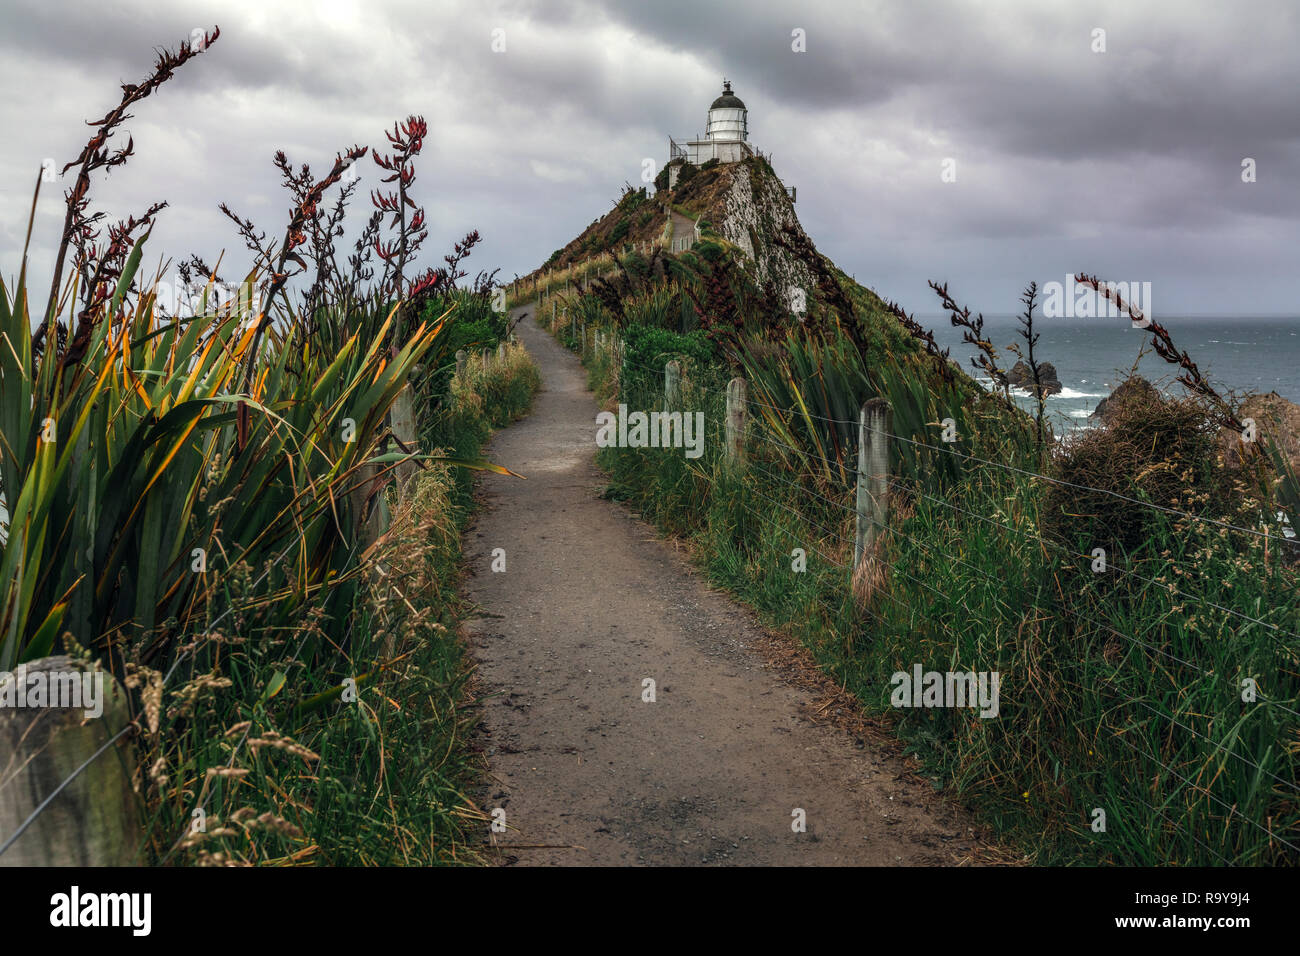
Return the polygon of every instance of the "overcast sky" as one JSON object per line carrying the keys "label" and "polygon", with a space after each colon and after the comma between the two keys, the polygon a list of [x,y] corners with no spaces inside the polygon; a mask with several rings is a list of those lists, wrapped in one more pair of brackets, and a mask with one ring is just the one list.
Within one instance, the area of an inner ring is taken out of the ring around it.
{"label": "overcast sky", "polygon": [[[626,181],[640,186],[644,158],[666,161],[669,133],[680,139],[703,132],[707,109],[725,74],[748,106],[751,141],[798,192],[797,213],[819,248],[860,281],[913,309],[936,310],[926,279],[948,280],[958,300],[989,313],[1012,312],[1021,286],[1083,269],[1112,279],[1152,282],[1153,313],[1300,313],[1295,284],[1300,272],[1300,6],[1292,0],[1253,2],[838,2],[473,2],[350,0],[209,2],[0,0],[0,119],[7,134],[0,145],[0,269],[7,280],[17,272],[35,176],[47,156],[61,166],[76,156],[91,131],[81,123],[116,104],[121,82],[136,82],[150,70],[155,46],[175,49],[197,27],[221,27],[221,39],[134,111],[135,158],[94,187],[95,206],[118,218],[161,198],[170,202],[150,242],[150,258],[227,255],[224,274],[239,275],[248,255],[216,205],[223,200],[274,236],[282,235],[288,204],[270,159],[277,148],[321,173],[346,145],[378,145],[395,119],[422,113],[430,127],[414,191],[432,222],[423,262],[436,265],[453,240],[477,227],[485,240],[466,265],[524,274],[613,204]],[[49,184],[37,210],[31,268],[47,278],[62,219],[61,185]],[[1242,160],[1257,163],[1257,183],[1242,183]],[[955,160],[956,182],[941,181],[946,159]],[[794,30],[804,31],[806,51],[792,50]],[[369,215],[365,199],[354,205],[354,223]],[[1097,28],[1105,30],[1105,52],[1093,52]],[[362,187],[378,185],[368,159]]]}

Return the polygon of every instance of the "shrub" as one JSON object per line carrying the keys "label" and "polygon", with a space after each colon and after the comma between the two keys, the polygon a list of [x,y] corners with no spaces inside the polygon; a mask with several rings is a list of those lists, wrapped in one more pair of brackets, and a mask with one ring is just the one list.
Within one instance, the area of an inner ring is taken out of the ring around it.
{"label": "shrub", "polygon": [[1046,493],[1042,524],[1047,535],[1081,546],[1106,548],[1109,554],[1133,554],[1155,538],[1155,524],[1162,516],[1144,503],[1212,516],[1227,515],[1235,496],[1231,489],[1232,473],[1216,465],[1218,427],[1208,407],[1190,398],[1167,398],[1152,388],[1119,390],[1106,406],[1107,424],[1068,441],[1055,459],[1056,476],[1078,488],[1051,484]]}
{"label": "shrub", "polygon": [[634,188],[625,190],[621,197],[618,206],[626,216],[634,212],[649,201],[646,191],[642,188]]}
{"label": "shrub", "polygon": [[645,281],[649,274],[648,262],[645,257],[638,252],[634,250],[622,256],[619,261],[629,277],[635,281]]}
{"label": "shrub", "polygon": [[662,370],[669,359],[684,358],[692,367],[702,369],[715,361],[714,349],[702,330],[683,334],[663,328],[641,325],[628,325],[623,329],[624,366],[621,372],[621,381],[642,384],[646,381],[662,378]]}
{"label": "shrub", "polygon": [[711,264],[719,262],[725,255],[724,249],[718,242],[708,239],[703,239],[692,246],[691,251],[702,260]]}
{"label": "shrub", "polygon": [[464,375],[453,378],[452,389],[454,404],[481,407],[487,423],[494,427],[503,427],[527,410],[540,383],[540,376],[536,366],[521,343],[506,344],[503,357],[498,358],[496,352],[490,352],[486,363],[481,356],[471,356],[467,361]]}

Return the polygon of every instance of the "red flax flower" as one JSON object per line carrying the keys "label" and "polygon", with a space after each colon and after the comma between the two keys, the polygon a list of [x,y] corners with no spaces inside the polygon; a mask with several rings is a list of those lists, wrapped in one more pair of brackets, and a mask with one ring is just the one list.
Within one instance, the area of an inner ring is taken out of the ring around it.
{"label": "red flax flower", "polygon": [[[78,157],[63,167],[63,173],[77,168],[75,184],[65,193],[65,221],[45,310],[32,339],[33,355],[41,353],[51,323],[57,324],[56,314],[63,271],[69,248],[79,237],[84,240],[90,225],[99,216],[88,216],[89,190],[92,174],[101,169],[109,171],[126,163],[133,152],[133,141],[128,134],[127,146],[114,150],[110,148],[110,141],[120,126],[133,116],[127,111],[153,93],[174,76],[176,70],[206,49],[220,37],[220,28],[216,28],[210,33],[205,33],[201,44],[184,42],[175,53],[165,50],[159,52],[153,72],[138,84],[123,83],[120,103],[97,121],[88,122],[96,131]],[[151,220],[155,209],[133,225],[138,227]],[[126,238],[119,236],[116,244],[127,242]],[[56,329],[59,334],[66,330]]]}
{"label": "red flax flower", "polygon": [[[330,171],[324,178],[304,190],[296,208],[292,212],[278,260],[272,271],[269,287],[263,299],[264,306],[248,353],[243,389],[250,392],[261,338],[271,321],[270,307],[291,276],[296,274],[289,271],[290,262],[297,264],[305,272],[307,264],[295,249],[307,241],[305,228],[308,221],[315,213],[324,193],[338,182],[354,162],[366,154],[368,147],[355,146],[337,155]],[[238,447],[241,453],[248,438],[248,406],[241,401],[238,410]],[[276,155],[277,164],[287,168],[282,152]]]}
{"label": "red flax flower", "polygon": [[[397,234],[387,242],[375,238],[373,251],[386,265],[380,286],[383,293],[396,298],[403,295],[406,268],[427,236],[424,210],[411,199],[409,190],[415,179],[414,157],[418,155],[427,132],[427,125],[423,117],[412,115],[403,123],[395,123],[393,129],[385,133],[393,152],[384,154],[375,149],[372,155],[377,166],[388,173],[380,182],[387,184],[396,184],[396,189],[387,191],[373,190],[371,196],[373,205],[380,213],[391,216],[389,228]],[[412,211],[408,221],[407,210]]]}

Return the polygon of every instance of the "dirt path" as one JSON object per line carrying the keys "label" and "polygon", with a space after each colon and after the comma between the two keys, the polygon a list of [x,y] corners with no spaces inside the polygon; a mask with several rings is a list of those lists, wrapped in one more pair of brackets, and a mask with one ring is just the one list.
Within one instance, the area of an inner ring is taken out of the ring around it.
{"label": "dirt path", "polygon": [[[483,610],[468,626],[485,700],[479,739],[489,756],[491,781],[482,806],[504,809],[510,830],[496,837],[503,862],[530,864],[944,864],[970,857],[976,841],[970,820],[877,744],[815,717],[830,701],[843,711],[845,698],[821,695],[806,663],[773,665],[772,647],[791,648],[793,641],[767,634],[745,610],[707,584],[673,548],[623,507],[598,497],[606,481],[594,466],[596,405],[577,360],[528,318],[517,330],[541,367],[544,385],[528,418],[495,435],[487,454],[528,480],[489,475],[481,481],[482,510],[466,533],[467,593]],[[656,703],[642,702],[644,677],[656,681]],[[495,548],[506,550],[506,572],[490,571]],[[806,811],[807,833],[792,832],[795,808]]]}
{"label": "dirt path", "polygon": [[687,238],[693,241],[695,238],[695,222],[670,208],[672,227],[671,237],[674,239],[681,238]]}

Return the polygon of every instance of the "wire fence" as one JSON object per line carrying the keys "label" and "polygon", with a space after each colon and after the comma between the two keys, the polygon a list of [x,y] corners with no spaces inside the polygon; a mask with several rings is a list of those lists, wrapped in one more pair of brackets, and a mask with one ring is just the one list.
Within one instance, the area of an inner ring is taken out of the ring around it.
{"label": "wire fence", "polygon": [[[858,511],[856,505],[827,496],[837,493],[847,498],[860,478],[852,461],[858,450],[851,441],[839,459],[826,458],[810,448],[794,446],[763,430],[762,415],[753,415],[747,437],[749,445],[771,448],[773,457],[788,466],[790,458],[825,466],[828,475],[847,474],[852,481],[818,491],[802,474],[798,480],[780,477],[757,461],[749,462],[751,469],[787,500],[753,489],[761,502],[776,509],[766,515],[742,503],[742,510],[760,526],[788,535],[845,576],[847,586],[854,567],[806,541],[811,531],[833,550],[843,550],[852,543],[843,531],[836,531],[810,516],[816,508],[840,518],[841,522],[874,522],[873,516]],[[892,442],[1021,478],[1030,482],[1108,498],[1180,521],[1200,530],[1214,529],[1237,534],[1292,555],[1300,555],[1300,544],[1293,529],[1285,525],[1281,535],[1208,515],[1201,515],[1106,488],[1094,487],[970,453],[946,442],[940,444],[886,431],[884,436]],[[1139,598],[1154,590],[1174,600],[1193,603],[1206,612],[1223,616],[1223,626],[1235,626],[1238,638],[1253,629],[1267,635],[1283,659],[1276,677],[1293,679],[1300,650],[1300,636],[1293,627],[1263,619],[1263,609],[1238,607],[1155,576],[1145,574],[1108,554],[1104,566],[1119,576],[1140,586]],[[890,492],[947,511],[955,522],[975,521],[999,534],[1008,533],[1052,553],[1066,563],[1093,562],[1097,556],[1049,535],[1040,524],[1021,528],[995,503],[979,511],[919,485],[890,475],[887,484]],[[1294,783],[1234,749],[1241,737],[1239,724],[1223,739],[1216,741],[1148,700],[1120,693],[1120,702],[1157,718],[1170,732],[1177,731],[1209,746],[1197,773],[1214,772],[1213,762],[1222,757],[1246,765],[1258,781],[1265,778],[1291,792],[1300,790]],[[1132,633],[1071,607],[1072,624],[1123,642],[1127,646],[1153,656],[1144,660],[1164,660],[1210,681],[1223,682],[1227,676],[1214,668],[1194,663],[1170,649],[1170,641],[1158,634]],[[665,369],[630,360],[617,337],[593,324],[590,332],[582,325],[580,351],[598,351],[596,335],[620,369],[634,370],[652,381],[665,382]],[[972,571],[983,581],[996,588],[1004,583],[994,574],[933,541],[927,545],[905,531],[897,521],[877,529],[902,538],[935,560]],[[818,415],[804,408],[782,407],[747,397],[745,407],[773,413],[788,425],[798,422],[810,427],[814,423],[854,433],[860,423]],[[1242,816],[1242,811],[1176,770],[1153,753],[1144,752],[1146,759],[1194,792],[1229,810],[1228,817],[1246,820],[1256,829],[1264,830],[1259,821]],[[1225,865],[1233,862],[1195,833],[1188,831],[1186,821],[1174,821],[1133,789],[1131,797]],[[1257,694],[1243,721],[1258,712],[1272,710],[1300,718],[1300,713],[1286,702]],[[889,569],[920,590],[951,604],[951,597],[894,563]],[[580,321],[575,314],[553,314],[551,330],[563,333],[566,318],[570,341],[577,345]],[[822,595],[814,599],[833,628],[846,618],[844,602],[838,609]],[[890,588],[879,593],[897,610],[915,617],[915,612]],[[1265,831],[1271,846],[1274,841],[1297,853],[1295,843],[1269,830]],[[856,609],[883,627],[887,622],[877,610],[869,607]],[[803,531],[798,534],[777,518],[793,519]],[[1273,754],[1286,743],[1276,739],[1265,750]],[[724,390],[715,390],[708,397],[716,402],[725,399]],[[1121,729],[1126,733],[1138,731],[1139,725],[1131,722]],[[566,306],[575,304],[571,296],[559,296]],[[1196,568],[1182,573],[1185,578],[1195,577]],[[1181,698],[1187,688],[1177,687],[1174,692]],[[1115,735],[1131,748],[1122,733]],[[1168,809],[1171,797],[1161,804]]]}
{"label": "wire fence", "polygon": [[[106,754],[114,751],[117,744],[131,733],[137,731],[140,718],[137,716],[115,732],[80,764],[54,786],[47,795],[17,827],[0,842],[0,856],[4,855],[55,803],[58,797],[76,780]],[[175,656],[162,678],[160,692],[172,690],[172,679],[185,661],[193,659],[193,655],[227,618],[240,609],[233,603],[228,605],[205,625]],[[249,592],[254,592],[293,551],[302,545],[295,539],[271,561],[251,583]],[[252,721],[247,721],[242,733],[232,750],[225,769],[231,769],[249,738],[253,725]],[[177,835],[160,863],[164,866],[183,845],[188,832]],[[348,553],[348,565],[358,554],[365,536],[358,533]],[[214,794],[209,791],[195,809],[196,813],[205,813]],[[305,644],[300,642],[285,667],[290,667],[296,663]],[[391,464],[384,471],[392,471],[398,466]]]}
{"label": "wire fence", "polygon": [[[1176,678],[1167,701],[1131,693],[1131,672],[1117,671],[1093,688],[1094,697],[1110,700],[1114,715],[1110,735],[1158,771],[1169,792],[1150,803],[1133,780],[1126,794],[1151,812],[1168,833],[1189,840],[1225,866],[1240,863],[1222,850],[1238,843],[1229,832],[1231,825],[1255,831],[1262,843],[1300,860],[1300,833],[1295,818],[1295,748],[1282,738],[1250,741],[1247,727],[1271,712],[1300,717],[1296,700],[1257,693],[1230,723],[1221,713],[1201,713],[1185,700],[1193,695],[1187,678],[1214,684],[1225,698],[1239,689],[1226,667],[1193,663],[1196,653],[1177,654],[1169,634],[1181,630],[1193,612],[1207,616],[1219,633],[1242,645],[1256,635],[1266,638],[1274,673],[1257,673],[1259,685],[1294,686],[1300,646],[1293,607],[1236,606],[1222,596],[1203,593],[1213,582],[1202,579],[1194,556],[1166,555],[1160,574],[1144,573],[1138,562],[1107,555],[1103,564],[1142,601],[1162,596],[1173,607],[1146,630],[1118,627],[1104,619],[1107,609],[1068,607],[1070,628],[1107,637],[1139,654],[1136,663],[1163,661],[1162,671]],[[802,407],[782,407],[746,396],[747,491],[759,508],[738,500],[742,512],[768,532],[785,535],[840,575],[840,593],[813,597],[832,631],[841,625],[851,604],[853,563],[837,555],[853,554],[854,539],[848,529],[865,520],[939,564],[963,569],[992,589],[1007,585],[995,570],[975,563],[933,533],[921,541],[903,521],[880,523],[856,505],[853,494],[859,480],[854,443],[836,460],[780,439],[795,434],[795,423],[857,431],[861,422],[817,415]],[[1281,536],[1262,519],[1260,528],[1072,481],[921,438],[882,430],[888,440],[1037,485],[1100,496],[1162,516],[1189,530],[1239,535],[1243,545],[1273,548],[1283,556],[1300,557],[1300,543],[1287,528]],[[891,494],[949,515],[954,527],[979,523],[995,533],[1015,536],[1082,572],[1095,563],[1098,556],[1054,537],[1036,521],[1016,520],[998,502],[978,502],[890,474],[886,481]],[[951,608],[955,599],[922,572],[893,561],[887,570],[906,586],[876,591],[883,606],[857,606],[856,611],[879,627],[890,625],[885,608],[913,620],[917,613],[898,592],[929,596]],[[1227,766],[1237,765],[1255,792],[1287,795],[1293,819],[1281,821],[1242,808],[1238,793],[1226,797],[1212,790]],[[601,336],[616,365],[652,383],[666,383],[666,369],[629,359],[607,329]],[[826,475],[847,474],[850,479],[838,482],[807,472],[780,470],[800,461],[826,466]],[[718,405],[727,400],[727,390],[697,386],[692,393],[697,403]],[[1196,801],[1214,811],[1218,833],[1205,832],[1205,812],[1190,805]],[[766,426],[765,412],[787,425],[779,437]],[[697,466],[694,473],[714,482],[723,470]],[[1170,818],[1175,798],[1184,801],[1183,819]]]}
{"label": "wire fence", "polygon": [[[853,469],[854,483],[817,490],[802,475],[780,475],[768,467],[776,462],[755,456],[746,466],[775,493],[751,487],[760,500],[777,509],[765,514],[740,501],[740,508],[761,527],[790,537],[844,576],[846,588],[838,603],[819,593],[812,597],[833,632],[861,613],[881,627],[889,626],[889,617],[879,608],[847,599],[854,566],[809,541],[809,531],[819,544],[852,554],[855,541],[844,532],[843,525],[864,521],[874,524],[879,532],[894,535],[918,548],[936,562],[943,561],[971,571],[993,588],[1006,583],[997,574],[932,541],[927,543],[909,533],[900,521],[882,523],[847,500],[862,477]],[[1104,489],[1066,481],[1023,468],[882,430],[886,438],[957,458],[1035,482],[1050,483],[1073,490],[1104,495],[1184,521],[1241,534],[1279,546],[1300,549],[1300,540],[1278,536],[1209,516],[1200,515]],[[1209,747],[1196,774],[1218,778],[1212,762],[1221,757],[1245,766],[1257,780],[1266,778],[1278,787],[1300,794],[1300,786],[1235,749],[1240,733],[1218,740],[1202,732],[1153,701],[1125,694],[1117,687],[1111,687],[1120,702],[1137,708],[1164,723],[1166,740],[1176,731]],[[1256,628],[1267,634],[1290,666],[1300,653],[1300,633],[1247,610],[1235,608],[1108,560],[1107,567],[1140,583],[1234,620],[1241,629]],[[1028,529],[990,514],[982,514],[889,475],[887,485],[894,492],[1028,540],[1072,562],[1092,562],[1095,556],[1049,536],[1038,525]],[[1179,772],[1155,754],[1130,742],[1131,733],[1113,733],[1115,739],[1227,813],[1225,820],[1237,820],[1263,833],[1270,844],[1277,842],[1300,857],[1300,847],[1210,790],[1209,786]],[[1215,681],[1226,676],[1192,662],[1168,649],[1075,610],[1071,611],[1074,621]],[[114,734],[54,788],[13,833],[0,842],[2,856],[74,780],[135,727],[129,723]],[[790,454],[840,469],[846,464],[785,443],[764,431],[762,415],[749,418],[746,442],[758,451],[767,446],[775,459]],[[861,423],[810,414],[806,409],[779,407],[746,397],[746,408],[763,408],[790,421],[810,418],[830,426],[858,428]],[[1131,795],[1157,816],[1226,865],[1235,862],[1148,801],[1135,789]],[[629,360],[616,337],[603,330],[603,343],[622,367],[638,369],[652,381],[665,379],[665,369]],[[235,608],[230,605],[215,618],[174,658],[163,679],[166,688],[182,663]],[[896,562],[888,569],[911,585],[951,605],[953,597]],[[913,615],[918,611],[891,587],[875,592],[902,614]],[[1254,703],[1300,717],[1300,712],[1284,702],[1259,694]],[[251,730],[251,723],[233,749],[227,767],[232,767]],[[835,528],[812,516],[818,510],[840,520],[842,528]],[[708,395],[715,401],[726,401],[726,390],[713,390]],[[792,520],[805,533],[799,533],[778,519],[778,515]],[[184,840],[181,834],[166,854],[169,860]],[[270,564],[253,584],[258,585],[272,572]],[[286,558],[296,543],[280,554],[279,562]],[[851,459],[856,447],[845,451],[845,459]],[[711,422],[721,434],[722,422]],[[200,807],[206,810],[210,793]]]}

